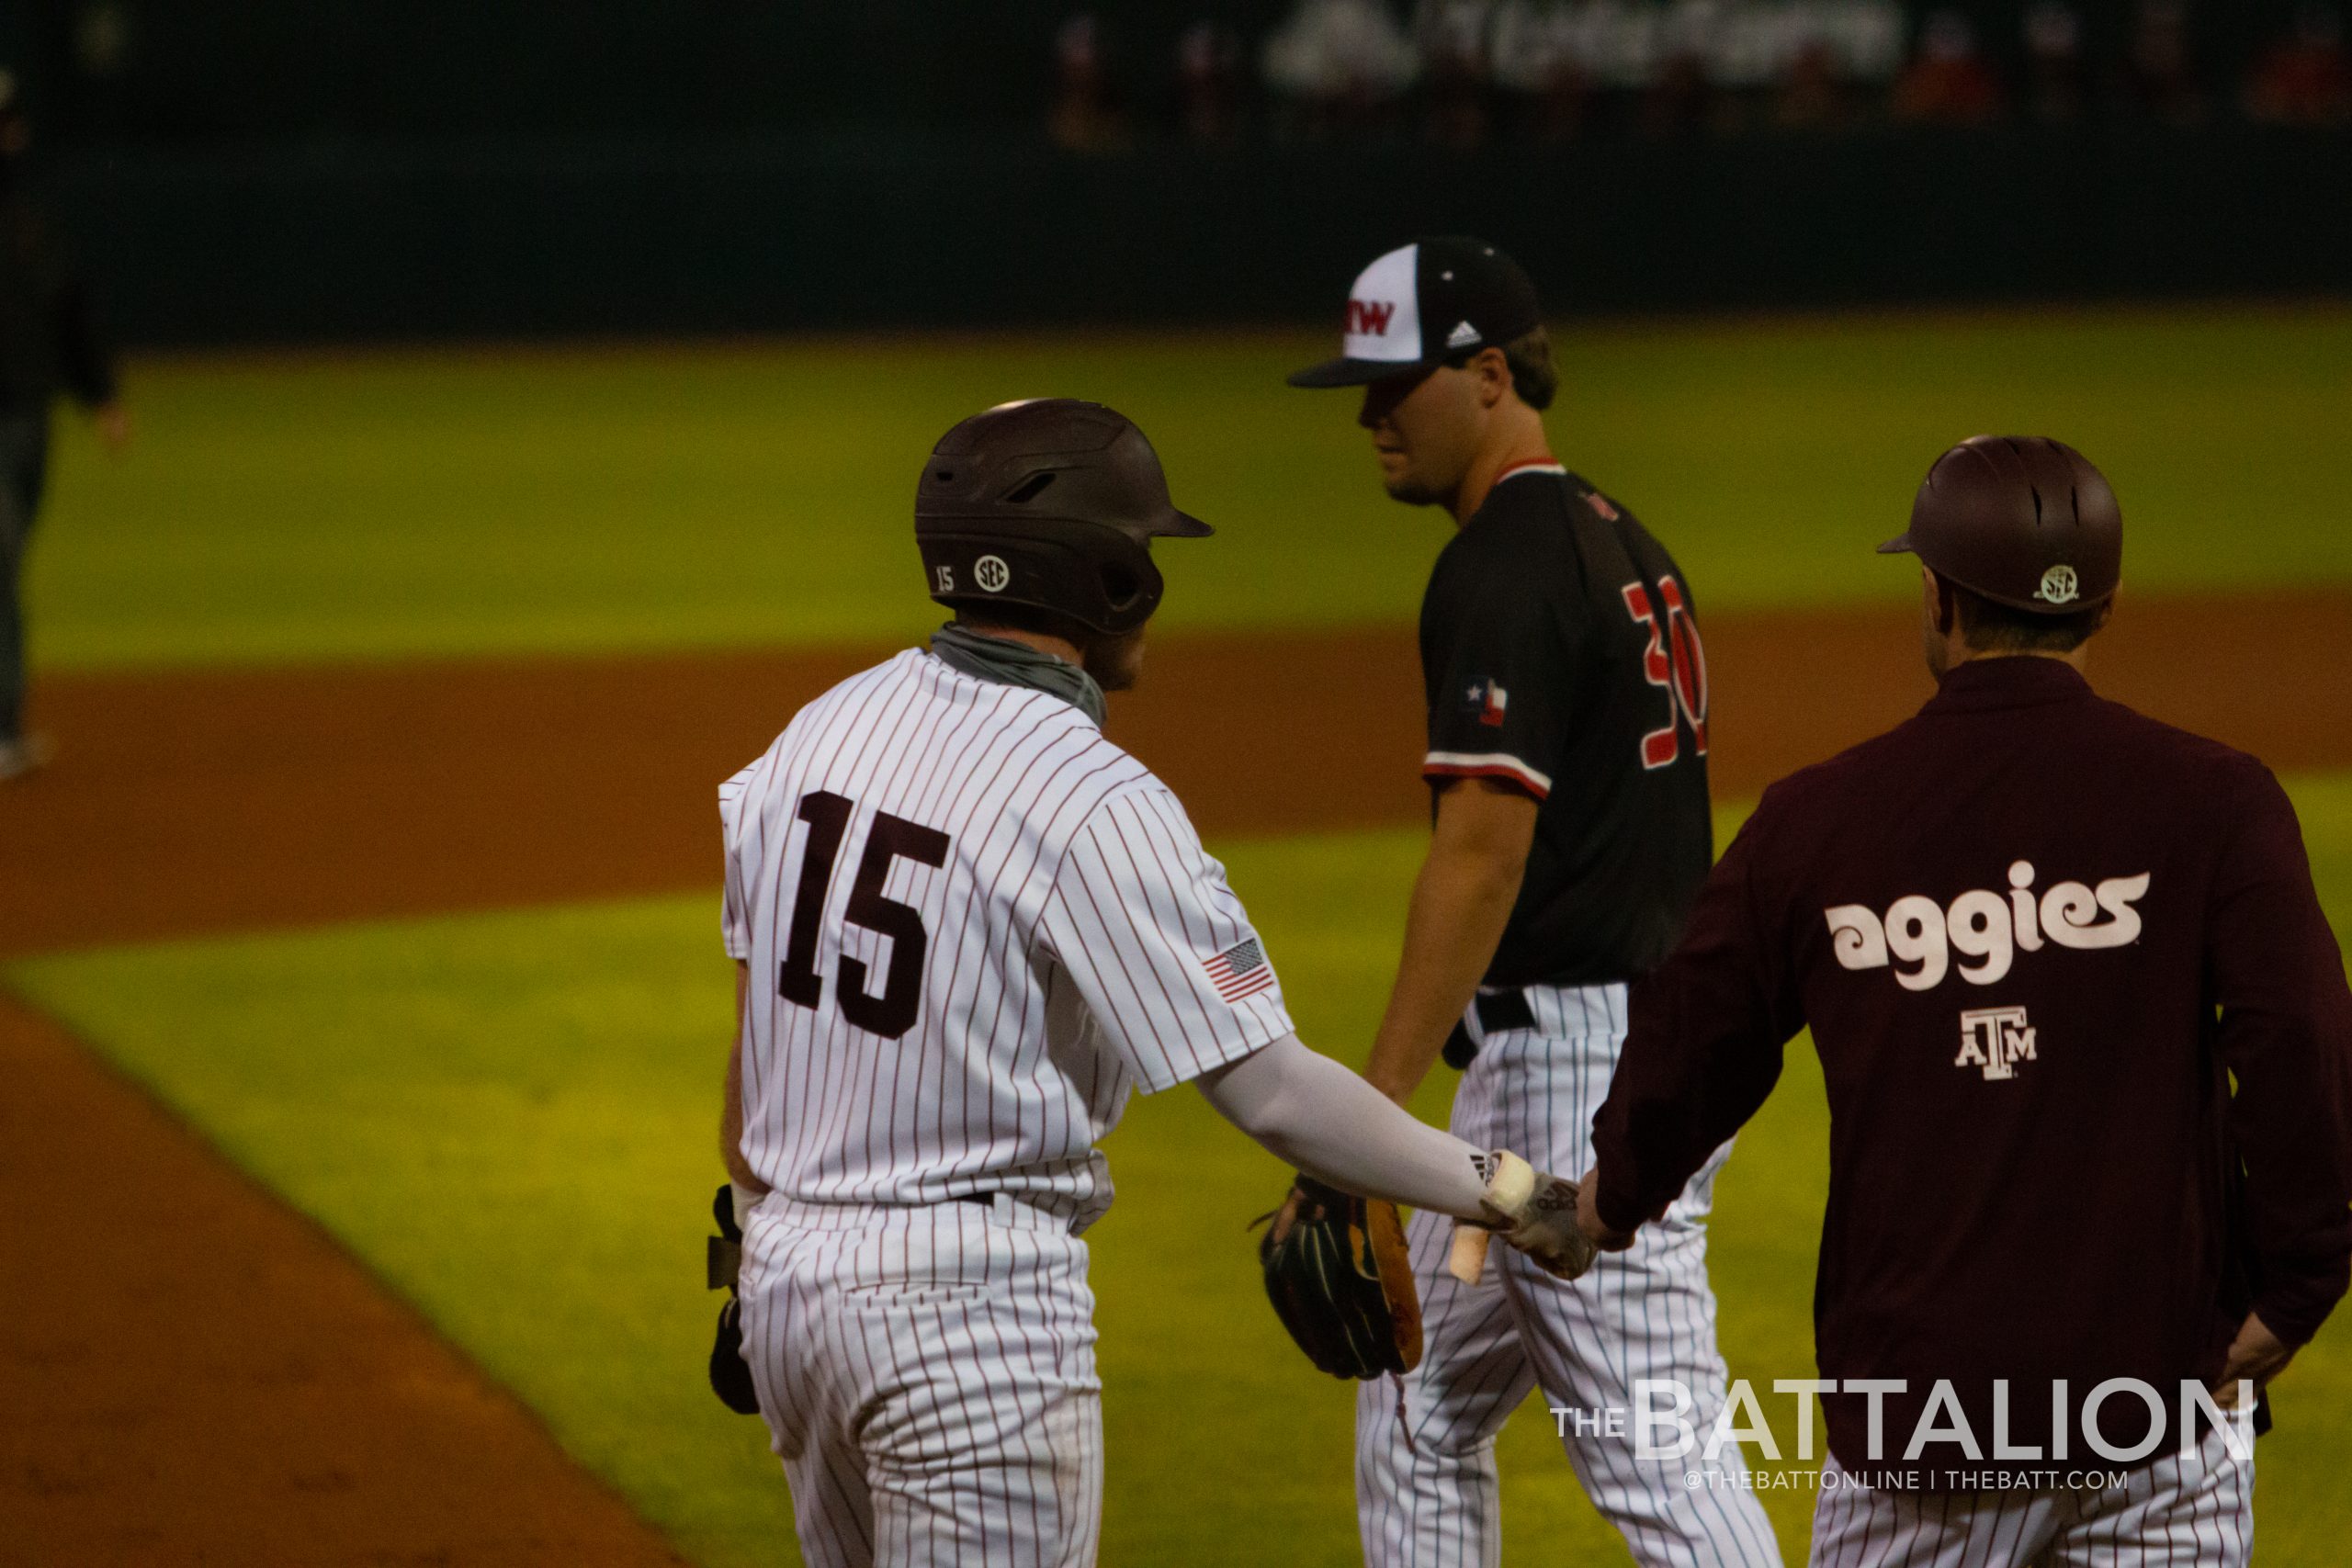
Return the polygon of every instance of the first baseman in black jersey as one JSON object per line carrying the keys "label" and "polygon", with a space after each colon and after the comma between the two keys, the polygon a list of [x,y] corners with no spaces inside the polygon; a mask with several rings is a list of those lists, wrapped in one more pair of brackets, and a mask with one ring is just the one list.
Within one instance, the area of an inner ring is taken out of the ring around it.
{"label": "first baseman in black jersey", "polygon": [[[1419,621],[1433,815],[1432,846],[1416,884],[1397,978],[1365,1076],[1403,1101],[1443,1053],[1464,1070],[1451,1122],[1469,1142],[1519,1147],[1557,1171],[1589,1168],[1591,1120],[1607,1089],[1626,1025],[1626,987],[1670,953],[1711,862],[1705,662],[1688,579],[1633,513],[1554,458],[1541,416],[1557,384],[1533,287],[1512,260],[1479,240],[1443,237],[1390,251],[1359,276],[1349,298],[1343,355],[1291,378],[1304,387],[1363,387],[1362,412],[1393,499],[1447,509],[1459,529],[1437,560]],[[1707,1432],[1726,1396],[1702,1225],[1725,1144],[1637,1243],[1572,1282],[1454,1247],[1443,1216],[1416,1215],[1411,1241],[1425,1315],[1425,1359],[1397,1382],[1363,1384],[1357,1420],[1359,1513],[1367,1562],[1427,1568],[1494,1563],[1500,1554],[1495,1434],[1531,1391],[1542,1388],[1588,1494],[1644,1563],[1777,1564],[1777,1550],[1734,1442],[1714,1451],[1706,1467],[1732,1483],[1691,1488],[1687,1461],[1642,1454],[1626,1413],[1654,1407]]]}
{"label": "first baseman in black jersey", "polygon": [[1490,778],[1536,802],[1532,837],[1516,904],[1484,976],[1489,987],[1601,986],[1645,972],[1669,953],[1711,859],[1704,661],[1691,599],[1676,561],[1630,513],[1557,463],[1542,458],[1504,468],[1478,509],[1441,553],[1422,606],[1420,649],[1429,714],[1424,775],[1441,789],[1462,778]]}

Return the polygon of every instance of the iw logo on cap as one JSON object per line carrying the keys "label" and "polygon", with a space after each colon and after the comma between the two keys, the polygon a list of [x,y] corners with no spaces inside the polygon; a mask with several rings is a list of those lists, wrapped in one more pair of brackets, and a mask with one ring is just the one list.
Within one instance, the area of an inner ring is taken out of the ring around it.
{"label": "iw logo on cap", "polygon": [[1385,336],[1397,307],[1392,302],[1365,300],[1351,299],[1348,303],[1346,330],[1350,334]]}

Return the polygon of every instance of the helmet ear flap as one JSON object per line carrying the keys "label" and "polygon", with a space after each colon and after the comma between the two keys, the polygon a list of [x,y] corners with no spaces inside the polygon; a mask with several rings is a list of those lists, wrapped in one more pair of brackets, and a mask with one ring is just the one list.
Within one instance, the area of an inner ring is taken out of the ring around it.
{"label": "helmet ear flap", "polygon": [[1124,548],[1115,548],[1099,562],[1098,572],[1111,624],[1097,628],[1116,635],[1138,627],[1155,613],[1164,592],[1164,580],[1149,552],[1148,542],[1121,534]]}
{"label": "helmet ear flap", "polygon": [[1122,635],[1142,625],[1156,611],[1165,585],[1145,543],[1120,530],[1089,525],[1036,526],[1018,530],[999,523],[981,531],[931,529],[917,537],[932,599],[953,607],[983,609],[989,605],[1021,605],[1064,616],[1102,635]]}
{"label": "helmet ear flap", "polygon": [[1124,563],[1107,562],[1100,570],[1107,604],[1115,612],[1128,609],[1144,591],[1144,585],[1136,574]]}

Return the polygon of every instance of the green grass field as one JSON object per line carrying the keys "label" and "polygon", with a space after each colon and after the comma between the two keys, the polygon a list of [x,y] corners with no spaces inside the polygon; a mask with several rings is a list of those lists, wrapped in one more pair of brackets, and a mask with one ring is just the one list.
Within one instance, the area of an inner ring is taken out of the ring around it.
{"label": "green grass field", "polygon": [[[913,635],[927,625],[908,535],[913,477],[935,436],[965,414],[1010,396],[1089,395],[1132,413],[1159,444],[1181,502],[1223,528],[1216,542],[1169,548],[1170,628],[1399,620],[1411,615],[1442,523],[1381,499],[1350,396],[1289,390],[1282,373],[1329,350],[1320,336],[1208,333],[1187,337],[823,340],[703,352],[663,349],[153,363],[131,378],[142,444],[126,462],[103,461],[85,434],[63,444],[57,497],[33,559],[37,654],[50,667],[823,641]],[[2115,479],[2132,527],[2127,573],[2134,591],[2352,578],[2352,533],[2336,523],[2351,483],[2352,309],[1568,328],[1559,343],[1565,386],[1550,420],[1560,453],[1663,528],[1712,604],[1816,603],[1903,594],[1912,580],[1869,551],[1899,529],[1927,464],[1949,442],[1990,429],[2059,434],[2086,450]]]}
{"label": "green grass field", "polygon": [[[1280,374],[1329,348],[1318,336],[1253,333],[1172,337],[827,341],[735,347],[150,362],[130,378],[142,443],[119,464],[69,429],[31,578],[36,665],[53,670],[797,643],[916,636],[937,616],[917,592],[907,517],[919,457],[955,418],[1003,397],[1071,392],[1120,405],[1155,435],[1182,503],[1222,525],[1220,539],[1167,549],[1173,629],[1404,621],[1444,527],[1380,500],[1349,400],[1287,390]],[[349,1248],[545,1416],[560,1440],[705,1564],[788,1562],[789,1504],[757,1422],[727,1416],[700,1386],[713,1301],[698,1289],[729,984],[712,896],[159,944],[18,962],[0,980],[57,1013]],[[2351,581],[2352,308],[1578,327],[1563,334],[1557,449],[1660,525],[1711,604],[1802,605],[1909,594],[1916,579],[1869,548],[1899,528],[1926,463],[1951,439],[1986,429],[2041,430],[2076,441],[2114,477],[2130,522],[2133,592]],[[1305,1368],[1261,1303],[1245,1223],[1277,1197],[1283,1173],[1183,1090],[1138,1105],[1109,1145],[1123,1196],[1093,1236],[1110,1446],[1106,1562],[1353,1562],[1349,1393]],[[1419,836],[1406,831],[1223,845],[1311,1043],[1360,1060],[1384,998]],[[1818,1072],[1804,1050],[1719,1185],[1713,1268],[1734,1372],[1762,1380],[1809,1373],[1811,1273],[1826,1155]],[[2291,1371],[2258,1489],[2266,1562],[2318,1565],[2342,1560],[2341,1456],[2352,1449],[2352,1332],[2335,1325]],[[1510,1561],[1623,1561],[1531,1406],[1505,1437]],[[2352,932],[2352,774],[2294,781],[2334,919]],[[1769,1503],[1792,1557],[1801,1556],[1811,1497],[1782,1491]]]}
{"label": "green grass field", "polygon": [[[716,896],[148,947],[20,964],[6,979],[83,1031],[270,1185],[313,1215],[547,1417],[559,1438],[696,1557],[712,1565],[775,1562],[790,1529],[786,1495],[758,1422],[728,1416],[700,1385],[713,1301],[697,1289],[731,976],[716,943]],[[1340,1564],[1353,1562],[1349,1395],[1300,1360],[1262,1303],[1246,1222],[1277,1197],[1285,1173],[1182,1089],[1138,1105],[1108,1145],[1122,1196],[1092,1236],[1109,1444],[1106,1562]],[[1232,877],[1267,937],[1306,1039],[1359,1061],[1378,1014],[1419,840],[1409,830],[1224,846]],[[1826,1170],[1820,1077],[1810,1051],[1802,1050],[1722,1179],[1712,1246],[1724,1348],[1736,1376],[1811,1376],[1810,1277]],[[2262,1446],[2259,1523],[2267,1562],[2321,1565],[2341,1560],[2341,1456],[2352,1443],[2352,1338],[2332,1325],[2281,1385],[2279,1429]],[[1530,1402],[1504,1438],[1510,1559],[1625,1561],[1555,1450],[1540,1402]],[[2332,919],[2352,931],[2352,775],[2293,783]],[[1801,1561],[1810,1495],[1767,1494],[1787,1552]],[[1785,1451],[1795,1442],[1784,1401],[1765,1398]],[[1432,1082],[1419,1109],[1440,1117],[1449,1085]]]}

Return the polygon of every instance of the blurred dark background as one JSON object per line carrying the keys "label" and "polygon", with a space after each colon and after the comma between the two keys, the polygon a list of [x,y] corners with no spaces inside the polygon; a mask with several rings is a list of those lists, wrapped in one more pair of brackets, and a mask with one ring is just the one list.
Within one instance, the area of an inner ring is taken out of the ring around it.
{"label": "blurred dark background", "polygon": [[811,327],[1322,320],[1363,257],[1417,231],[1476,230],[1527,254],[1566,312],[2332,292],[2352,287],[2352,83],[2341,10],[2297,0],[1983,0],[1953,6],[1850,0],[1135,0],[1119,3],[713,0],[6,0],[0,50],[35,118],[41,186],[94,264],[124,334],[145,344],[788,330]]}

